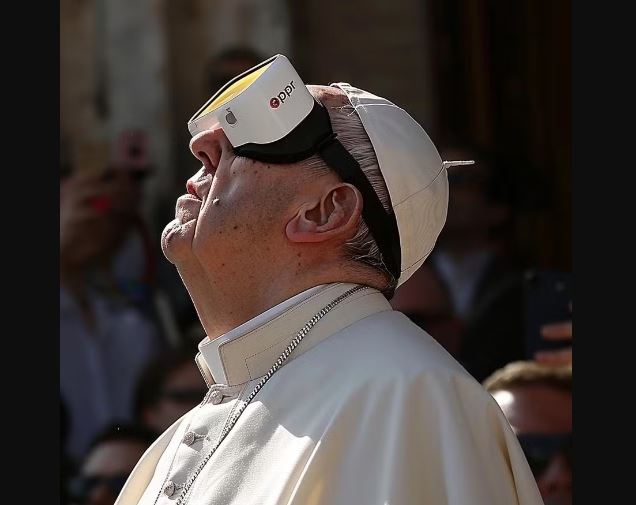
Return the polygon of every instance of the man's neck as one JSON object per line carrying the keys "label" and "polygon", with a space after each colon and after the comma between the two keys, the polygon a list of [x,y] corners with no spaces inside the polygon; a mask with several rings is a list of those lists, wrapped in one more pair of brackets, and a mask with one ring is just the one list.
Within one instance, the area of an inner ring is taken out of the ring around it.
{"label": "man's neck", "polygon": [[228,332],[271,308],[296,295],[315,286],[337,282],[365,283],[359,276],[331,270],[326,269],[303,274],[296,272],[281,272],[273,278],[265,278],[247,283],[240,283],[207,278],[207,285],[202,285],[199,278],[194,286],[181,272],[206,334],[212,340]]}
{"label": "man's neck", "polygon": [[270,285],[267,290],[262,287],[253,286],[253,293],[249,293],[232,295],[224,297],[224,303],[220,305],[221,311],[215,311],[217,315],[213,319],[213,324],[205,326],[206,334],[212,340],[228,332],[271,308],[300,293],[314,286],[298,287],[286,286],[286,289],[272,289]]}
{"label": "man's neck", "polygon": [[190,281],[180,272],[192,299],[206,334],[210,339],[214,339],[226,333],[270,308],[303,291],[321,283],[320,281],[311,281],[303,282],[284,274],[279,275],[275,280],[271,279],[254,280],[248,284],[219,279],[199,278],[194,282]]}

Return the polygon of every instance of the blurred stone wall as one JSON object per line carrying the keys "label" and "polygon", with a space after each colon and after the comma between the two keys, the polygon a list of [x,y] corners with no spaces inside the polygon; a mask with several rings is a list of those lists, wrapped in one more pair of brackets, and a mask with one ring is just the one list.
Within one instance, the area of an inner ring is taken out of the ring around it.
{"label": "blurred stone wall", "polygon": [[344,81],[384,97],[404,108],[423,126],[435,142],[437,108],[433,99],[435,95],[434,82],[431,73],[431,60],[430,19],[427,0],[350,0],[346,1],[330,0],[288,0],[292,17],[293,37],[292,55],[298,63],[299,71],[306,81],[318,84],[328,84],[334,81]]}

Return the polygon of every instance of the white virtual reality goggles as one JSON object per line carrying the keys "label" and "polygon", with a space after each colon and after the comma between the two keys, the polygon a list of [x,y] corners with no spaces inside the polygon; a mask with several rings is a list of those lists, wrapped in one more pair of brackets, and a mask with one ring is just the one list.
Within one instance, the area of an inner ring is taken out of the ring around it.
{"label": "white virtual reality goggles", "polygon": [[332,127],[329,115],[324,106],[313,97],[287,58],[279,53],[241,74],[223,86],[194,115],[188,122],[188,129],[192,135],[218,127],[222,128],[237,155],[269,163],[293,163],[317,154],[346,182],[354,185],[360,190],[364,201],[362,214],[380,250],[385,264],[397,280],[400,275],[400,239],[394,211],[386,212],[379,199],[358,163],[337,139]]}
{"label": "white virtual reality goggles", "polygon": [[223,86],[206,103],[187,123],[192,136],[203,131],[221,127],[238,155],[272,163],[289,163],[302,160],[317,152],[318,145],[333,134],[328,114],[324,107],[314,99],[294,68],[285,56],[278,54],[241,74]]}

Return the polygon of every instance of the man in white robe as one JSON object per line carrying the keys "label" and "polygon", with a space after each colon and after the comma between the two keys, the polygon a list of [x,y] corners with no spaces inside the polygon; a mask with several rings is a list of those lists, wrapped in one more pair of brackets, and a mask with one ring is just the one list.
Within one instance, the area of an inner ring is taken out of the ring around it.
{"label": "man in white robe", "polygon": [[401,250],[400,277],[391,276],[366,224],[361,219],[364,198],[356,186],[346,183],[317,156],[289,164],[269,164],[236,155],[222,128],[213,128],[194,135],[189,148],[204,166],[187,183],[188,194],[177,200],[176,219],[166,227],[161,240],[165,255],[177,268],[189,292],[206,333],[195,359],[210,390],[200,405],[172,425],[143,455],[117,500],[117,505],[221,504],[298,505],[541,505],[537,486],[515,436],[496,402],[435,340],[399,312],[392,310],[387,298],[426,260],[444,223],[448,199],[446,168],[424,130],[404,111],[384,99],[344,83],[328,86],[310,86],[311,94],[327,108],[335,133],[366,173],[385,208],[396,214]]}

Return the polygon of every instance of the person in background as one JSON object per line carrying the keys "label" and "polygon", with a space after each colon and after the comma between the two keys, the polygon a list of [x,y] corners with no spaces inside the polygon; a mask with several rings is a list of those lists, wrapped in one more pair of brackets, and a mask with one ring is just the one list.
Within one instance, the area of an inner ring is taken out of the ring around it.
{"label": "person in background", "polygon": [[[510,361],[523,359],[523,282],[522,269],[511,255],[506,243],[497,234],[511,218],[511,211],[491,163],[485,156],[475,156],[470,150],[451,148],[441,151],[444,158],[476,159],[475,165],[451,167],[448,172],[450,196],[446,224],[431,255],[428,267],[415,275],[397,291],[392,303],[394,309],[406,312],[414,322],[428,331],[479,381]],[[430,314],[431,304],[444,309]]]}
{"label": "person in background", "polygon": [[146,133],[137,129],[123,130],[116,140],[112,164],[111,174],[128,178],[134,192],[132,196],[137,202],[132,204],[135,208],[129,230],[121,246],[113,259],[113,274],[120,290],[141,307],[147,309],[151,306],[152,292],[155,281],[155,275],[157,258],[153,251],[151,235],[146,222],[140,211],[138,200],[142,199],[143,183],[153,172],[153,166],[149,157]]}
{"label": "person in background", "polygon": [[545,505],[572,505],[572,469],[571,462],[572,440],[572,369],[568,366],[556,367],[529,361],[511,363],[494,373],[484,381],[484,386],[493,396],[500,406],[518,437],[529,464],[534,474]]}
{"label": "person in background", "polygon": [[92,441],[89,451],[81,465],[80,473],[69,480],[67,492],[71,505],[112,505],[137,461],[156,438],[157,434],[144,427],[132,424],[109,426]]}
{"label": "person in background", "polygon": [[427,331],[433,337],[453,356],[459,356],[461,342],[460,338],[463,328],[462,321],[454,314],[452,301],[444,283],[431,265],[425,262],[412,276],[406,283],[397,290],[391,302],[393,308],[402,312],[406,315],[416,324]]}
{"label": "person in background", "polygon": [[161,434],[184,414],[193,408],[203,400],[207,389],[193,358],[193,354],[196,350],[196,341],[176,349],[172,349],[158,356],[148,364],[141,376],[135,392],[135,417],[139,423]]}
{"label": "person in background", "polygon": [[77,147],[79,154],[74,158],[63,159],[60,184],[60,380],[61,396],[68,413],[68,434],[65,449],[74,463],[82,459],[94,435],[111,422],[132,420],[132,393],[140,372],[150,358],[164,346],[158,325],[121,286],[113,271],[114,260],[138,218],[141,190],[139,181],[132,171],[119,169],[110,162],[108,145],[87,143]]}

